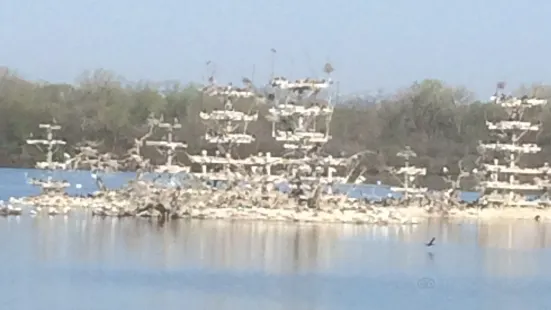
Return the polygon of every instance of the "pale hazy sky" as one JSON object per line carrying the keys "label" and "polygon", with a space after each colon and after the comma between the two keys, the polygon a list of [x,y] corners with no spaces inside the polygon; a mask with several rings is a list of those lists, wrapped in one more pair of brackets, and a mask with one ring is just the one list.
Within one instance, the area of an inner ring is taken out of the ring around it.
{"label": "pale hazy sky", "polygon": [[33,0],[0,0],[0,65],[16,69],[26,78],[60,82],[71,82],[86,69],[105,68],[131,79],[198,81],[205,75],[205,61],[210,60],[217,64],[217,80],[239,82],[242,76],[250,76],[256,63],[256,82],[267,81],[270,71],[270,48],[277,48],[276,72],[291,78],[320,74],[325,61],[331,61],[336,69],[335,74],[345,92],[368,92],[380,89],[391,91],[425,78],[438,78],[455,85],[465,85],[482,97],[490,96],[497,80],[506,80],[511,87],[536,82],[551,83],[551,1],[537,0],[353,0],[342,1],[284,0],[205,0],[199,1],[177,0]]}

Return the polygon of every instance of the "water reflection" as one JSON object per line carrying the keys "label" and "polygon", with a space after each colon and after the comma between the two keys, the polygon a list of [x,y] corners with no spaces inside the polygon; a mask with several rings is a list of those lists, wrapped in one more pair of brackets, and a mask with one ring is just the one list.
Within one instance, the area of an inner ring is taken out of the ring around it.
{"label": "water reflection", "polygon": [[[71,216],[67,218],[0,218],[0,260],[7,268],[0,269],[0,288],[17,299],[13,309],[35,309],[37,305],[58,309],[75,309],[82,300],[99,300],[95,308],[109,309],[124,307],[137,310],[150,308],[181,309],[182,304],[191,309],[256,309],[259,305],[266,309],[345,309],[385,308],[392,309],[409,307],[414,300],[423,309],[439,304],[442,308],[463,309],[483,304],[490,308],[515,309],[521,300],[512,295],[532,300],[523,309],[547,309],[538,292],[549,286],[551,252],[549,248],[546,224],[533,222],[459,223],[432,220],[414,227],[406,226],[304,225],[257,222],[197,221],[176,221],[161,225],[146,220],[80,217]],[[421,291],[416,285],[419,278],[434,278],[437,286],[433,291]],[[24,298],[29,291],[41,290],[40,296],[33,299]],[[436,236],[436,246],[430,249],[424,245],[432,236]],[[458,301],[450,308],[450,296]],[[390,295],[401,296],[397,298],[381,298]]]}
{"label": "water reflection", "polygon": [[235,271],[259,271],[281,274],[306,272],[327,269],[332,263],[335,246],[337,239],[357,234],[362,229],[358,226],[297,225],[278,223],[211,221],[175,221],[160,225],[154,221],[110,218],[103,219],[86,217],[66,219],[60,218],[37,218],[33,220],[33,248],[41,259],[59,262],[69,256],[68,250],[81,262],[98,264],[105,263],[124,265],[134,262],[157,268],[174,269],[185,268],[231,269]]}
{"label": "water reflection", "polygon": [[551,247],[551,230],[548,224],[541,223],[533,221],[498,221],[490,223],[480,223],[478,227],[479,233],[479,242],[485,246],[507,249],[524,250],[541,249]]}
{"label": "water reflection", "polygon": [[[392,265],[395,271],[411,273],[418,269],[457,264],[469,265],[472,270],[485,270],[488,274],[507,275],[528,275],[536,273],[542,266],[540,256],[527,254],[523,252],[551,247],[548,224],[529,221],[524,222],[474,223],[458,223],[441,220],[429,220],[425,224],[416,226],[372,226],[295,224],[256,222],[200,221],[172,221],[160,226],[156,221],[79,216],[73,217],[6,219],[0,222],[0,229],[17,235],[18,243],[25,244],[25,240],[31,240],[25,248],[33,258],[49,264],[73,264],[104,266],[123,269],[150,268],[160,270],[203,270],[274,274],[279,275],[324,272],[353,273],[357,270],[376,272],[378,267]],[[423,245],[435,235],[436,246],[429,249]],[[6,235],[2,234],[0,241],[7,242]]]}

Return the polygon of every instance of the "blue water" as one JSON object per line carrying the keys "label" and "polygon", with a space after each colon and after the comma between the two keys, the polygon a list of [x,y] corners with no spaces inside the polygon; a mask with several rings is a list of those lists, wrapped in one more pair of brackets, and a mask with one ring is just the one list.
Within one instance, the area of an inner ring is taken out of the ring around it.
{"label": "blue water", "polygon": [[[40,217],[0,218],[0,309],[57,309],[62,310],[85,309],[252,309],[451,309],[551,309],[551,298],[546,293],[551,286],[551,225],[529,221],[499,222],[488,224],[469,222],[454,223],[432,220],[414,227],[391,227],[340,225],[319,225],[210,221],[176,221],[161,225],[146,220],[93,218],[85,214],[73,214],[68,217]],[[25,170],[0,170],[0,197],[19,196],[35,193],[33,188],[25,183]],[[88,173],[64,175],[71,182],[82,182],[82,191],[95,190]],[[106,182],[112,186],[121,186],[131,175],[106,177]],[[428,250],[423,243],[435,235],[437,246]]]}
{"label": "blue water", "polygon": [[[50,176],[56,179],[69,181],[72,186],[66,191],[71,194],[86,194],[97,190],[95,182],[90,176],[90,172],[84,171],[69,172],[65,171],[59,171],[52,174],[47,174],[39,170],[29,169],[0,169],[0,200],[6,200],[10,197],[19,197],[38,194],[39,190],[32,186],[24,186],[28,177],[43,178]],[[345,186],[337,186],[337,190],[345,192],[354,197],[361,197],[372,200],[378,200],[382,198],[388,197],[389,194],[395,197],[399,197],[399,194],[393,193],[388,186],[366,185],[359,185],[353,186],[347,185]],[[119,188],[135,177],[135,173],[118,173],[101,175],[106,186],[110,188]],[[460,198],[466,201],[472,201],[478,198],[478,193],[470,192],[462,192]],[[79,189],[75,187],[76,183],[83,186]],[[165,179],[166,184],[171,181]],[[286,190],[285,186],[282,186],[282,190]]]}

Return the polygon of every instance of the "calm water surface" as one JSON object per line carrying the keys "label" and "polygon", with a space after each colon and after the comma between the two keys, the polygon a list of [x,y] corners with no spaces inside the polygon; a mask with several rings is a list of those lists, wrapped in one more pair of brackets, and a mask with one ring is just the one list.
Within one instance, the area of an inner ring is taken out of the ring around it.
{"label": "calm water surface", "polygon": [[[51,218],[0,218],[0,309],[136,309],[303,309],[307,310],[332,309],[551,309],[551,298],[547,293],[551,287],[551,226],[530,221],[505,222],[486,224],[433,221],[414,227],[365,227],[341,225],[304,225],[269,223],[202,221],[178,221],[161,225],[144,220],[92,218],[84,214],[74,214],[66,218],[61,217]],[[25,182],[23,172],[15,170],[0,170],[0,200],[15,195],[25,195],[34,192]],[[423,244],[433,236],[437,236],[437,246],[429,250]],[[106,182],[123,183],[120,177]],[[93,185],[83,183],[84,191]]]}

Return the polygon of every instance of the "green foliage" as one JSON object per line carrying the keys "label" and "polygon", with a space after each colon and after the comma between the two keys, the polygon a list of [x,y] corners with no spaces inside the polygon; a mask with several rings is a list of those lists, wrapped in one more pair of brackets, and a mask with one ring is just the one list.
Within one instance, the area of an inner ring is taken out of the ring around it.
{"label": "green foliage", "polygon": [[[204,97],[197,91],[198,85],[183,85],[177,82],[155,83],[130,83],[106,70],[96,70],[82,75],[75,85],[61,84],[39,84],[26,81],[12,74],[0,75],[0,166],[29,166],[37,159],[25,154],[36,154],[26,149],[24,142],[31,132],[39,134],[37,126],[39,122],[49,122],[54,117],[63,127],[61,134],[70,144],[84,140],[103,140],[105,150],[123,153],[130,147],[136,137],[143,135],[146,129],[143,124],[150,113],[163,114],[167,119],[178,118],[184,126],[178,136],[190,145],[189,153],[196,153],[207,146],[201,140],[205,128],[198,119],[199,110],[213,108],[214,100]],[[334,155],[348,154],[367,149],[378,151],[379,155],[367,164],[375,166],[400,164],[394,153],[408,144],[417,153],[419,162],[428,166],[429,171],[436,171],[446,164],[452,171],[459,159],[476,155],[477,141],[489,138],[484,121],[493,120],[503,116],[503,111],[495,105],[473,101],[473,96],[467,89],[450,87],[437,80],[423,80],[390,96],[376,98],[370,102],[355,100],[338,104],[331,126],[333,138],[326,149]],[[242,149],[243,156],[250,152],[269,151],[276,153],[281,150],[270,136],[271,126],[262,116],[257,123],[251,124],[250,129],[257,138],[257,143]],[[537,136],[538,141],[545,150],[529,159],[535,164],[543,162],[551,153],[551,112],[546,108],[542,111],[529,115],[544,123],[545,131]],[[543,96],[551,96],[551,87],[540,86],[518,90],[522,93],[537,93]],[[245,102],[238,105],[246,111],[251,105]],[[267,111],[262,105],[259,109],[261,114]],[[375,173],[380,170],[370,169]]]}

